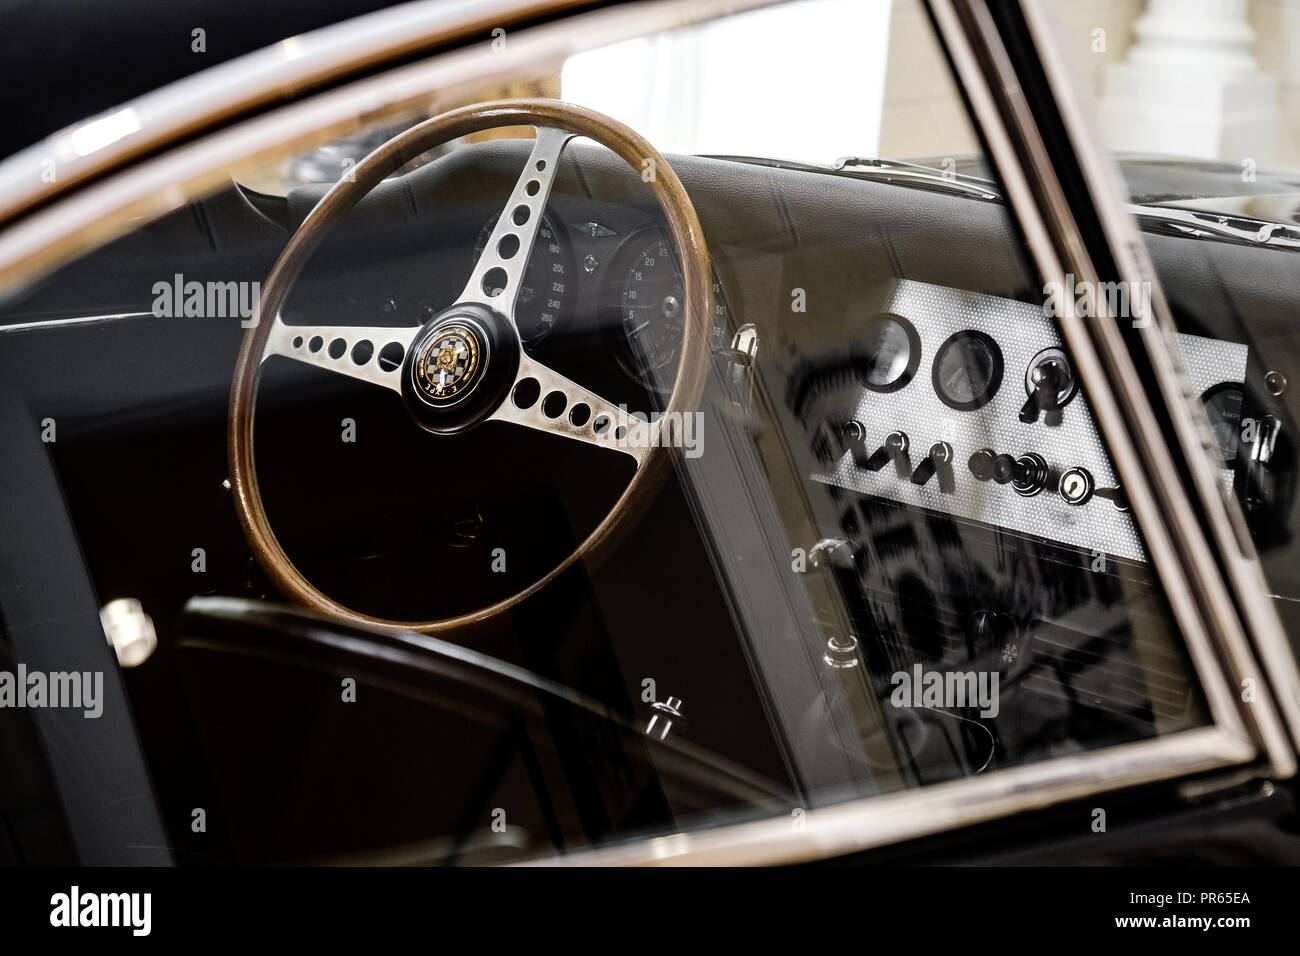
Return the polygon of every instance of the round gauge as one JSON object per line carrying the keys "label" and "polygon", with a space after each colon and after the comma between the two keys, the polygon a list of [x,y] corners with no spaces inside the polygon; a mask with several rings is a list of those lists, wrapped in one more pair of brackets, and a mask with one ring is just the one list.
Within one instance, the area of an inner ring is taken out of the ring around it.
{"label": "round gauge", "polygon": [[1231,465],[1237,459],[1240,436],[1243,394],[1241,386],[1236,383],[1221,383],[1206,390],[1201,396],[1219,452],[1225,464]]}
{"label": "round gauge", "polygon": [[856,337],[851,350],[858,379],[863,386],[876,392],[893,392],[903,387],[911,381],[919,365],[921,354],[921,343],[915,328],[907,319],[893,313],[882,313],[871,318],[860,335]]}
{"label": "round gauge", "polygon": [[[625,372],[649,389],[661,394],[669,394],[675,381],[683,332],[685,302],[683,280],[674,247],[666,235],[660,234],[641,245],[635,247],[618,295],[621,326],[626,347],[617,351],[618,359]],[[716,345],[725,334],[727,313],[720,285],[715,276],[713,282],[714,306],[712,344]]]}
{"label": "round gauge", "polygon": [[[530,346],[540,344],[553,329],[564,313],[569,296],[569,279],[568,256],[561,237],[548,217],[542,217],[515,304],[515,318],[523,343]],[[498,217],[493,217],[481,230],[474,249],[474,261],[478,261],[495,227]]]}
{"label": "round gauge", "polygon": [[936,394],[947,406],[959,410],[973,410],[982,407],[992,399],[1000,386],[1003,374],[1003,359],[999,348],[994,340],[984,333],[973,330],[964,330],[949,337],[938,349],[932,368],[932,381]]}

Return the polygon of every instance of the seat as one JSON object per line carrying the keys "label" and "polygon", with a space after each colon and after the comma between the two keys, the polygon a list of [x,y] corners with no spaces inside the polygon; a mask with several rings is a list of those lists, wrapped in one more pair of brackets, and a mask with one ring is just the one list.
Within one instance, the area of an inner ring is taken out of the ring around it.
{"label": "seat", "polygon": [[641,721],[616,712],[536,674],[478,652],[428,636],[365,629],[296,608],[245,599],[198,597],[183,608],[177,645],[186,688],[220,798],[218,823],[229,833],[237,862],[400,864],[488,863],[571,850],[688,825],[694,816],[729,809],[755,814],[773,811],[781,787],[681,740],[648,738]]}

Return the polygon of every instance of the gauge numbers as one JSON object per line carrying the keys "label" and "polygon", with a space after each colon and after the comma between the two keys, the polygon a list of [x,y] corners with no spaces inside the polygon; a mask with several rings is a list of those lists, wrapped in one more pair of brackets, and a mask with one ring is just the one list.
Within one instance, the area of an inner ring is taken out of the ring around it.
{"label": "gauge numbers", "polygon": [[[635,246],[619,292],[621,326],[626,347],[616,354],[625,372],[646,387],[660,394],[669,394],[675,381],[684,327],[685,301],[683,280],[674,247],[665,234],[659,234]],[[711,343],[716,345],[726,333],[726,310],[720,285],[715,276],[713,283],[714,310]]]}
{"label": "gauge numbers", "polygon": [[[523,276],[515,306],[515,318],[522,342],[527,346],[537,346],[553,331],[565,313],[570,296],[568,253],[559,234],[548,217],[543,217]],[[474,261],[478,261],[495,227],[498,216],[483,225],[474,248]]]}

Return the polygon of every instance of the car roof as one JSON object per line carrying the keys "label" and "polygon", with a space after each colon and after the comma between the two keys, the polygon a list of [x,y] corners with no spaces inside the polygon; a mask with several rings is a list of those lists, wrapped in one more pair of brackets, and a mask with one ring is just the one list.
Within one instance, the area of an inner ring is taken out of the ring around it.
{"label": "car roof", "polygon": [[[116,0],[111,4],[89,4],[81,0],[22,0],[0,8],[0,62],[6,63],[7,120],[0,128],[0,157],[11,155],[60,129],[190,75],[296,35],[396,4],[396,0],[314,0],[310,3],[258,0]],[[204,29],[204,52],[193,51],[193,30]]]}

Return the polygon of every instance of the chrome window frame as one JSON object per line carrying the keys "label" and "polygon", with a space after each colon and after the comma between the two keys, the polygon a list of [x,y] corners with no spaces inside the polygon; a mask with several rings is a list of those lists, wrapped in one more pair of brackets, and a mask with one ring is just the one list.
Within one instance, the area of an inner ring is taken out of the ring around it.
{"label": "chrome window frame", "polygon": [[[1285,777],[1295,772],[1295,759],[1268,689],[1248,711],[1240,707],[1228,678],[1251,672],[1255,660],[1234,604],[1210,608],[1192,596],[1192,581],[1221,596],[1227,587],[1212,563],[1212,549],[1196,525],[1177,526],[1190,509],[1181,486],[1156,490],[1135,449],[1134,433],[1104,388],[1093,388],[1093,403],[1209,702],[1212,725],[942,784],[810,810],[794,821],[784,817],[644,839],[535,863],[785,863],[860,850],[1107,791],[1249,763],[1263,752],[1268,760],[1259,772]],[[445,97],[452,99],[500,79],[553,64],[580,50],[769,4],[774,0],[650,0],[574,14],[520,30],[501,51],[490,50],[488,39],[356,81],[192,137],[160,127],[147,156],[124,144],[105,143],[103,156],[86,158],[99,172],[81,184],[65,183],[43,203],[13,211],[0,238],[0,290],[11,289],[128,230],[132,222],[165,214],[225,183],[228,177]],[[1016,95],[1016,78],[981,0],[928,0],[940,41],[948,53],[1042,277],[1063,277],[1069,263],[1080,277],[1094,273],[1063,198],[1031,115]],[[1125,355],[1092,327],[1063,327],[1087,383],[1105,383],[1112,372],[1126,381]],[[43,150],[35,146],[0,165],[0,184],[39,174]],[[266,88],[260,102],[272,102],[282,83],[273,58],[242,62]],[[300,63],[299,83],[309,86],[335,75],[324,55]],[[1124,222],[1118,192],[1095,197],[1111,223]],[[515,1],[497,8],[563,11],[572,4]],[[370,47],[369,63],[410,49],[392,34],[390,48]],[[84,123],[47,140],[52,150],[67,149]],[[448,36],[478,22],[465,12],[465,20],[439,24]],[[1078,144],[1092,167],[1105,167],[1089,142]],[[1176,544],[1189,542],[1194,560],[1185,561]],[[345,34],[330,42],[346,46]]]}

